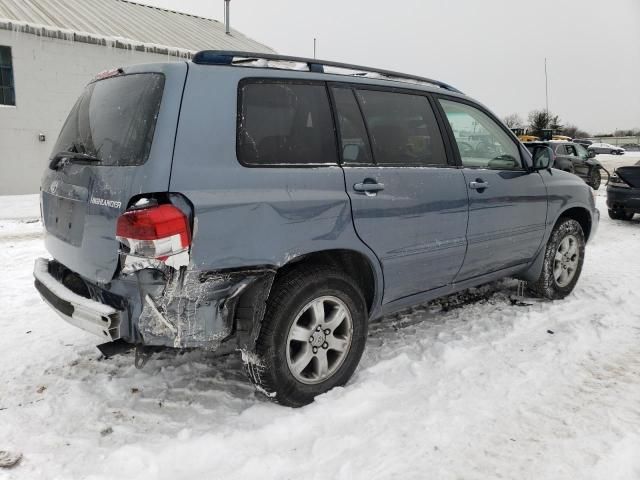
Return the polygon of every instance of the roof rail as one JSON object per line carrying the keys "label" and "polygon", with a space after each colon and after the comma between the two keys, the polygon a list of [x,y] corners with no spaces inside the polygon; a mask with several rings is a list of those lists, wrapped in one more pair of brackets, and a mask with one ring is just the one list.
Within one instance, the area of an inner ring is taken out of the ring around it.
{"label": "roof rail", "polygon": [[[285,68],[283,67],[270,67],[267,61],[291,62],[305,64],[310,72],[323,73],[331,73],[356,76],[364,76],[368,74],[375,74],[390,80],[426,83],[456,93],[463,93],[457,89],[443,82],[423,77],[386,70],[350,64],[301,57],[287,56],[275,54],[235,51],[213,50],[204,50],[196,53],[192,60],[195,64],[214,65],[242,66],[254,61],[265,60],[264,65],[255,65],[265,68]],[[325,72],[325,67],[352,71],[353,73]]]}

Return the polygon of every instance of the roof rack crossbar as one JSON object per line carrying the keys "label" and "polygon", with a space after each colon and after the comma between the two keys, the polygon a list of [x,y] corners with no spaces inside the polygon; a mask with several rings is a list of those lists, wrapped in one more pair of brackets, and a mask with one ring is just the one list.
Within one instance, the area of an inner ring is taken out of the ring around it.
{"label": "roof rack crossbar", "polygon": [[192,60],[195,64],[212,65],[230,65],[247,63],[253,60],[268,60],[299,63],[307,64],[309,72],[326,73],[323,67],[330,67],[358,72],[373,73],[390,79],[409,80],[427,83],[452,92],[463,93],[459,90],[443,82],[419,76],[392,71],[344,63],[300,57],[263,53],[236,51],[214,50],[205,50],[196,53]]}

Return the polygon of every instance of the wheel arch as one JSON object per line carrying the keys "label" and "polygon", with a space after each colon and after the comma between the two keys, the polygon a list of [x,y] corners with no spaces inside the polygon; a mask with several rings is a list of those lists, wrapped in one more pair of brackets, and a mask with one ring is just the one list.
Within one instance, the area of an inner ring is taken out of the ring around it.
{"label": "wheel arch", "polygon": [[578,222],[582,228],[585,236],[585,241],[588,241],[590,235],[592,230],[592,221],[591,214],[587,208],[580,206],[572,206],[560,212],[557,217],[552,227],[545,236],[544,241],[534,259],[528,268],[524,271],[515,276],[517,278],[526,281],[533,281],[538,278],[543,268],[543,263],[548,241],[556,227],[563,219],[569,218]]}
{"label": "wheel arch", "polygon": [[271,288],[278,277],[301,265],[330,265],[340,269],[354,279],[364,295],[369,319],[375,317],[380,307],[383,289],[383,282],[382,271],[376,259],[372,259],[364,253],[353,249],[329,249],[301,254],[287,259],[286,263],[274,268],[274,274],[252,284],[242,292],[237,301],[234,318],[234,329],[236,335],[249,335],[248,342],[239,342],[250,344],[254,342],[258,335],[265,312],[266,301],[270,294]]}
{"label": "wheel arch", "polygon": [[382,296],[382,280],[381,271],[379,274],[375,263],[363,253],[355,250],[347,249],[332,249],[312,252],[297,256],[289,260],[277,270],[275,278],[302,264],[315,264],[330,265],[343,271],[351,277],[357,284],[360,288],[365,298],[368,314],[374,311],[379,303]]}
{"label": "wheel arch", "polygon": [[582,228],[585,236],[585,241],[588,241],[592,230],[592,218],[591,214],[587,208],[578,206],[574,206],[563,211],[559,214],[551,230],[552,232],[563,218],[569,218],[578,222]]}

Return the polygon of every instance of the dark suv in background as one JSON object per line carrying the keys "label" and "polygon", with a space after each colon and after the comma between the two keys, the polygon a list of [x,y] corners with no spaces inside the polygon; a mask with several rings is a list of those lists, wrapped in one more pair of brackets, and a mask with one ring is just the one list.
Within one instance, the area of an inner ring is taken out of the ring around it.
{"label": "dark suv in background", "polygon": [[65,123],[42,180],[41,197],[46,246],[53,258],[35,261],[36,286],[44,299],[63,319],[102,338],[104,351],[121,344],[214,350],[239,347],[250,379],[266,397],[286,405],[300,406],[351,377],[363,353],[369,320],[508,275],[525,279],[534,294],[556,300],[569,294],[578,280],[584,260],[586,241],[593,236],[600,218],[588,187],[572,174],[550,169],[551,151],[544,145],[530,153],[488,109],[443,82],[399,73],[309,59],[240,52],[205,51],[189,62],[133,66],[104,73],[88,85]]}
{"label": "dark suv in background", "polygon": [[633,165],[618,167],[614,172],[607,187],[607,198],[608,214],[611,219],[631,221],[636,213],[640,213],[640,161]]}
{"label": "dark suv in background", "polygon": [[589,150],[579,143],[564,141],[548,141],[544,142],[526,142],[525,144],[529,149],[534,149],[541,145],[545,145],[551,148],[554,154],[553,167],[576,175],[583,179],[589,186],[595,190],[599,189],[601,182],[601,172],[602,166],[600,162],[595,159],[596,153]]}

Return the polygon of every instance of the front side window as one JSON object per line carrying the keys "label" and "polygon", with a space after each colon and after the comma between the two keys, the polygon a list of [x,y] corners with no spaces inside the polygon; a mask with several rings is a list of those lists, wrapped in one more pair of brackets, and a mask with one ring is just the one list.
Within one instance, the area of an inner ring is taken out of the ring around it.
{"label": "front side window", "polygon": [[324,84],[298,84],[279,81],[273,82],[262,81],[258,82],[244,83],[240,88],[240,114],[238,118],[237,139],[237,154],[240,162],[247,165],[260,166],[327,164],[337,164],[337,153],[334,128],[327,92]]}
{"label": "front side window", "polygon": [[443,165],[447,164],[443,142],[435,117],[427,98],[423,96],[418,95],[372,90],[358,90],[357,94],[365,119],[372,145],[375,163],[379,165],[396,166],[400,165],[407,166]]}
{"label": "front side window", "polygon": [[8,105],[12,106],[15,105],[15,92],[13,76],[13,69],[11,52],[11,48],[6,46],[0,46],[0,105]]}
{"label": "front side window", "polygon": [[453,132],[458,148],[463,166],[468,167],[483,168],[503,170],[521,170],[521,166],[519,150],[516,144],[496,122],[477,108],[458,102],[440,99],[440,102]]}
{"label": "front side window", "polygon": [[589,157],[588,151],[584,146],[579,144],[575,144],[574,146],[577,151],[577,156],[584,160],[588,159]]}

